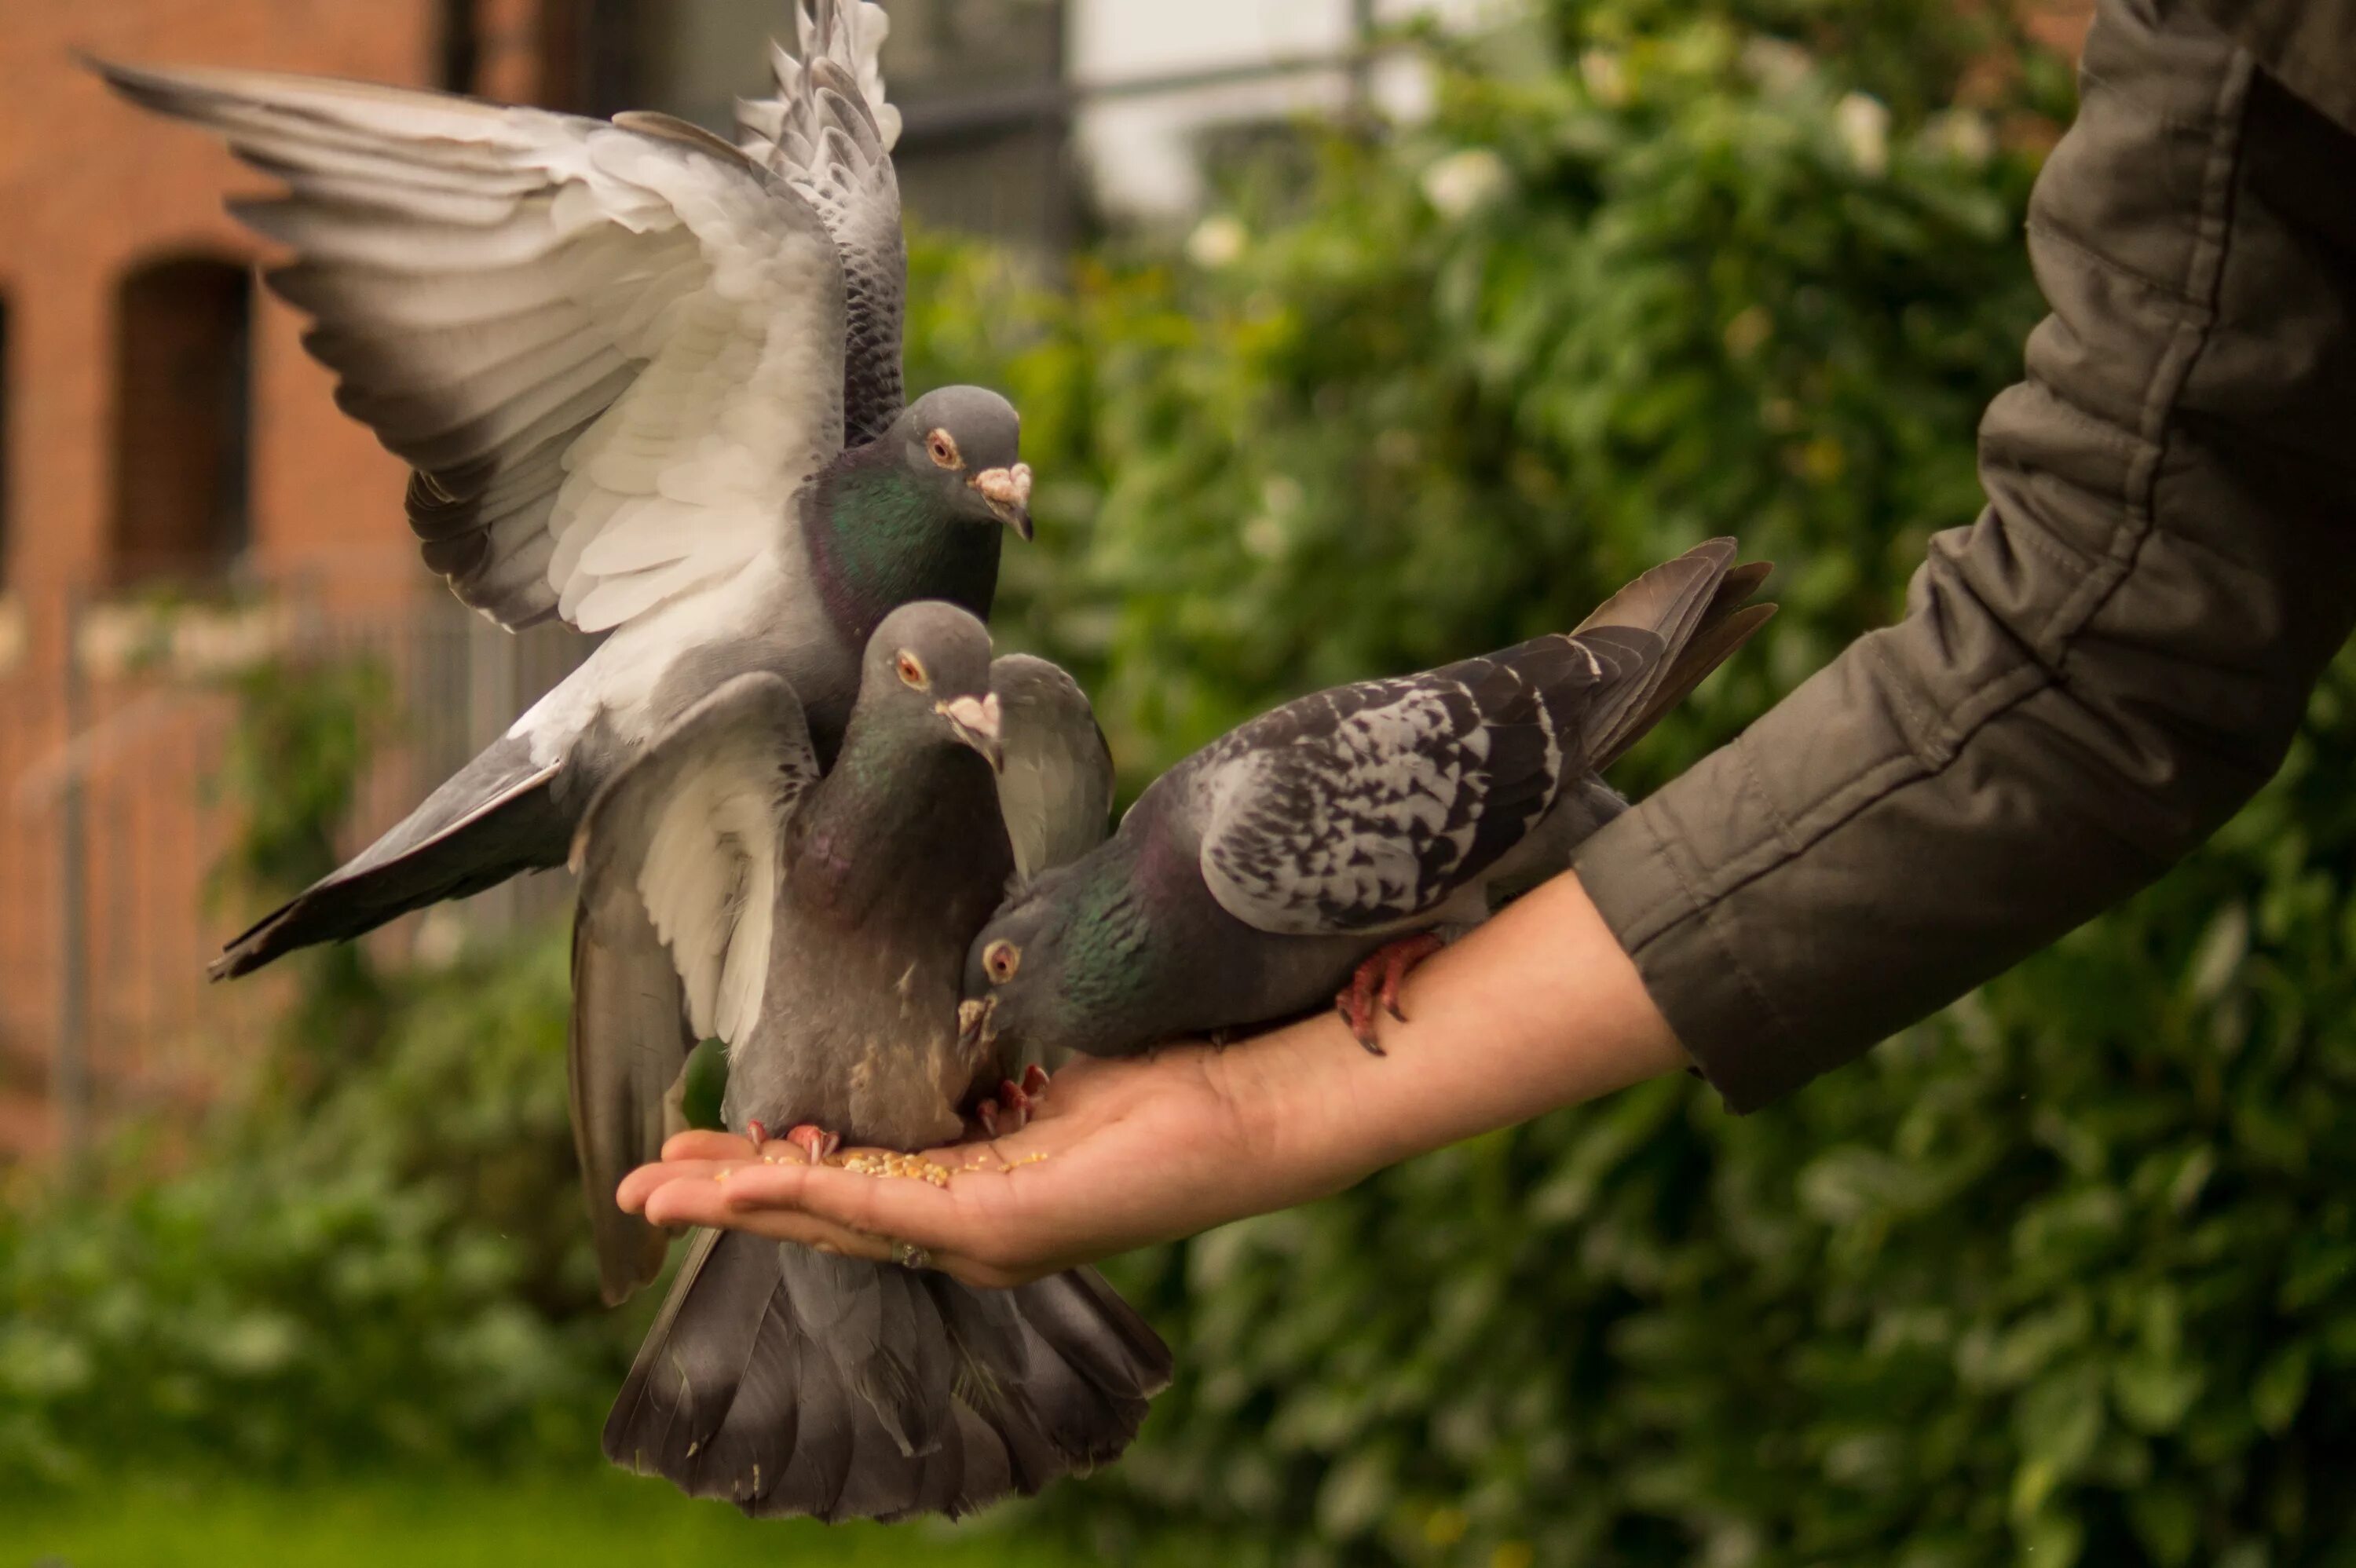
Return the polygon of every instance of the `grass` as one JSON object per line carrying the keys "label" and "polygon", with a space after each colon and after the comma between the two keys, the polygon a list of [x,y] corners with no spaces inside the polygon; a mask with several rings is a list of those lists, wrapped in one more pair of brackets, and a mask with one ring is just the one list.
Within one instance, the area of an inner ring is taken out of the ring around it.
{"label": "grass", "polygon": [[606,1470],[584,1476],[509,1479],[360,1482],[299,1489],[166,1482],[135,1483],[123,1493],[36,1500],[0,1499],[0,1568],[488,1568],[546,1563],[571,1568],[1077,1568],[1076,1560],[998,1529],[931,1525],[827,1527],[804,1520],[750,1521],[724,1504],[690,1500],[660,1483]]}

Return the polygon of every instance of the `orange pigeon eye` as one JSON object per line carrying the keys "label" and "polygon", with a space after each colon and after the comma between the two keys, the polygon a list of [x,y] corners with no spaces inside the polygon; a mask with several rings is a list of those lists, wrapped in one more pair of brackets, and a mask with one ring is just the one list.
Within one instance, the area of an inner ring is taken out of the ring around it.
{"label": "orange pigeon eye", "polygon": [[1021,957],[1020,949],[1011,942],[1002,939],[991,943],[985,950],[983,956],[984,967],[993,984],[1002,984],[1013,977],[1019,967]]}
{"label": "orange pigeon eye", "polygon": [[920,690],[929,688],[929,676],[920,660],[912,653],[904,650],[895,655],[895,671],[905,685]]}
{"label": "orange pigeon eye", "polygon": [[927,436],[927,452],[937,465],[945,468],[956,468],[961,464],[958,445],[946,431],[936,429]]}

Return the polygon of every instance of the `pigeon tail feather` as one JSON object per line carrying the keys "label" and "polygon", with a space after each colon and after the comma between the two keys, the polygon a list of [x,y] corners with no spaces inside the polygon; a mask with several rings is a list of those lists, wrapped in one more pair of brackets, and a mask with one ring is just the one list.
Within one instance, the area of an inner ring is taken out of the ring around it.
{"label": "pigeon tail feather", "polygon": [[607,1418],[604,1451],[617,1466],[668,1477],[690,1495],[727,1499],[749,1515],[893,1520],[926,1512],[958,1517],[1010,1494],[1032,1495],[1058,1475],[1081,1472],[1119,1455],[1134,1436],[1151,1396],[1168,1384],[1171,1357],[1155,1333],[1091,1271],[1076,1271],[1003,1291],[977,1290],[934,1273],[832,1256],[739,1232],[702,1232]]}
{"label": "pigeon tail feather", "polygon": [[1721,537],[1648,571],[1621,590],[1583,621],[1573,635],[1618,626],[1652,633],[1663,639],[1663,651],[1640,688],[1602,723],[1590,740],[1590,767],[1601,773],[1762,627],[1776,610],[1774,604],[1748,604],[1772,570],[1771,562],[1733,563],[1736,540]]}

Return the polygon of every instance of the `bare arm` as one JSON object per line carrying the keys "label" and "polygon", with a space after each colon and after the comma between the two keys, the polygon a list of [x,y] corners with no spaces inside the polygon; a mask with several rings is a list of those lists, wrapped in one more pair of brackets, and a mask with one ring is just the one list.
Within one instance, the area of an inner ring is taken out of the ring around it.
{"label": "bare arm", "polygon": [[1562,876],[1414,972],[1405,992],[1411,1024],[1385,1028],[1386,1057],[1365,1052],[1334,1017],[1317,1017],[1226,1050],[1188,1042],[1127,1061],[1082,1061],[1064,1071],[1031,1125],[997,1142],[932,1151],[954,1173],[945,1186],[809,1167],[792,1147],[774,1144],[765,1163],[744,1139],[719,1134],[685,1134],[621,1187],[622,1204],[664,1224],[725,1225],[880,1258],[896,1239],[926,1248],[937,1265],[973,1284],[1005,1285],[1334,1192],[1398,1160],[1687,1066],[1686,1056],[1575,876]]}

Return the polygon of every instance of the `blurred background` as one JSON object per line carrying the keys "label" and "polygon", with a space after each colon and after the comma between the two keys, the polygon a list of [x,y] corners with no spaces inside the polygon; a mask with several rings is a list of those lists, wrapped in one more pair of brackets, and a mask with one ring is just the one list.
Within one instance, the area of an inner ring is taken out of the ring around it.
{"label": "blurred background", "polygon": [[[0,31],[0,1563],[1120,1563],[1826,1565],[2353,1563],[2356,1194],[2356,667],[2334,671],[2284,775],[2194,861],[2120,912],[1783,1106],[1738,1122],[1697,1083],[1663,1083],[1413,1162],[1328,1202],[1127,1260],[1116,1275],[1177,1348],[1180,1380],[1119,1466],[950,1532],[757,1525],[600,1467],[594,1433],[654,1300],[598,1308],[564,1124],[565,877],[546,875],[225,987],[200,977],[218,944],[385,826],[583,655],[561,628],[511,637],[465,613],[414,560],[393,461],[339,414],[220,200],[262,186],[202,139],[108,101],[69,52],[325,71],[594,112],[658,106],[724,130],[731,95],[761,90],[779,0],[10,0]],[[1084,676],[1132,792],[1192,745],[1311,686],[1428,665],[1571,624],[1626,576],[1716,532],[1777,561],[1782,618],[1624,767],[1624,787],[1659,783],[1898,607],[1929,535],[1976,515],[1973,431],[2041,310],[2019,240],[2029,184],[2071,112],[2083,5],[2018,10],[1939,0],[894,0],[885,76],[907,119],[896,162],[913,223],[910,384],[994,383],[1023,409],[1040,539],[1009,553],[998,631]]]}

